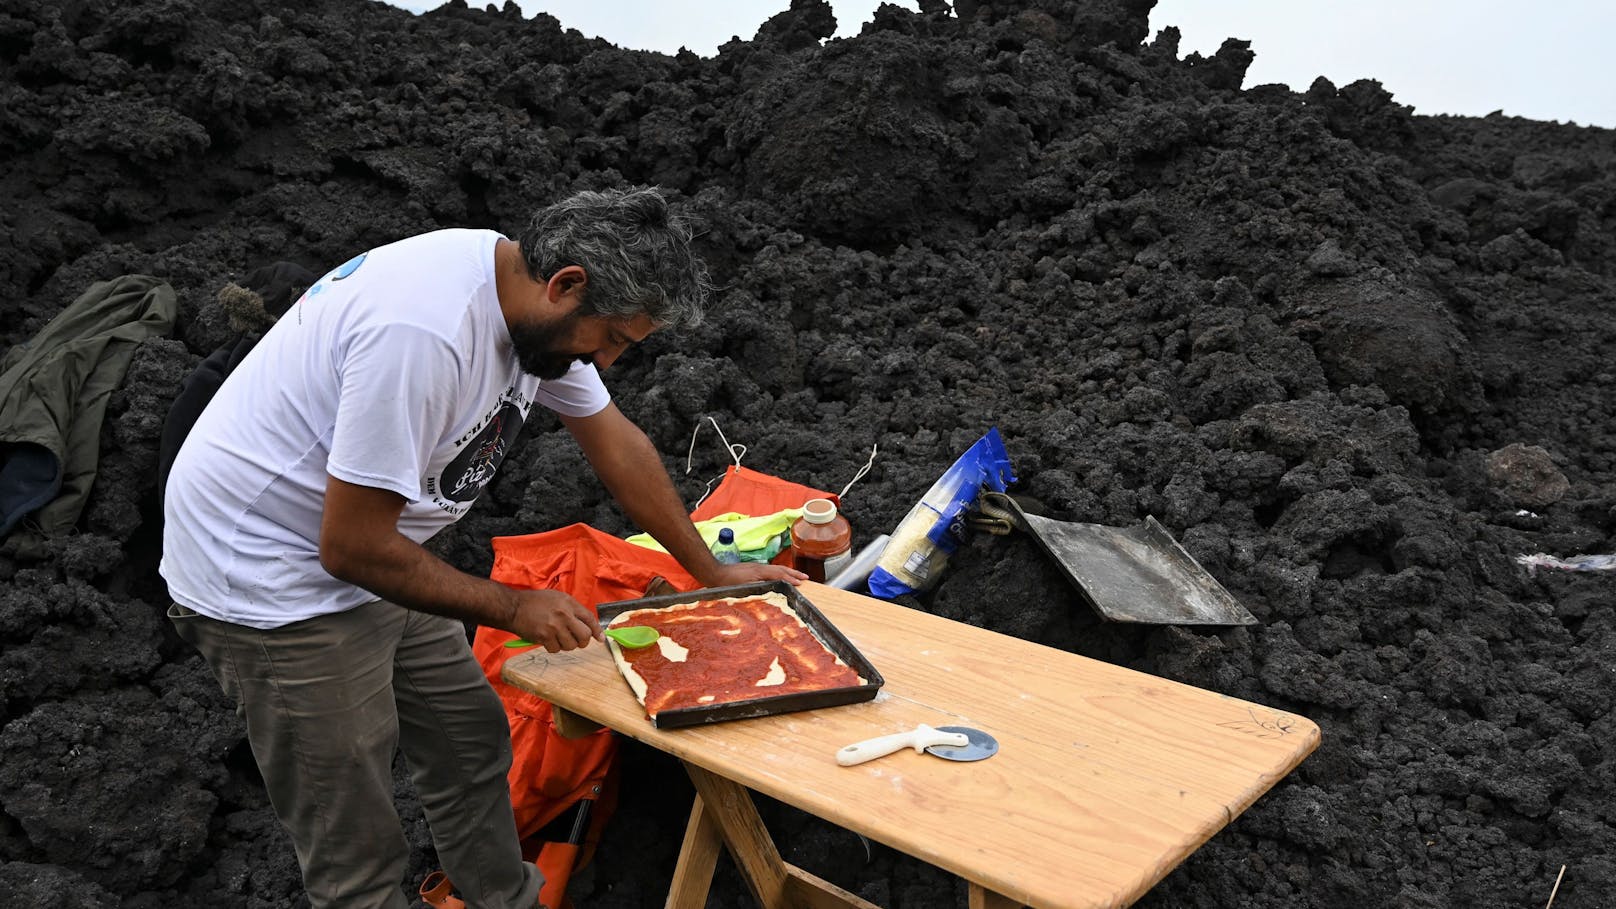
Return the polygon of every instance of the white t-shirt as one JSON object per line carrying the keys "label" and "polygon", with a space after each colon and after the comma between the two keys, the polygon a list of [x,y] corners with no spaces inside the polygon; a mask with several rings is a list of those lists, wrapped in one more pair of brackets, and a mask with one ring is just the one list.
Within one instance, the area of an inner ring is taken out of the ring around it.
{"label": "white t-shirt", "polygon": [[605,408],[610,399],[593,364],[577,364],[564,378],[543,382],[521,371],[497,297],[494,258],[499,233],[457,229],[433,232],[374,249],[325,275],[300,298],[228,377],[194,425],[176,458],[165,494],[164,551],[160,570],[175,601],[201,614],[262,629],[349,609],[375,599],[374,594],[330,576],[320,565],[318,542],[328,473],[350,483],[395,491],[408,501],[397,524],[401,534],[420,543],[464,514],[494,474],[535,400],[565,416],[589,416]]}

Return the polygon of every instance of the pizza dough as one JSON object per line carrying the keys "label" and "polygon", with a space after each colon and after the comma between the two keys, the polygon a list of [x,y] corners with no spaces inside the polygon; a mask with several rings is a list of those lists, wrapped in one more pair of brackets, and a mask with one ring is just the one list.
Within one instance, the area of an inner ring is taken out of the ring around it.
{"label": "pizza dough", "polygon": [[622,613],[611,621],[610,626],[643,625],[658,629],[660,639],[649,647],[627,650],[609,638],[607,642],[620,671],[652,720],[663,710],[726,704],[786,694],[860,686],[866,681],[826,646],[788,605],[782,594],[771,592],[755,596],[698,601],[659,609],[642,609]]}

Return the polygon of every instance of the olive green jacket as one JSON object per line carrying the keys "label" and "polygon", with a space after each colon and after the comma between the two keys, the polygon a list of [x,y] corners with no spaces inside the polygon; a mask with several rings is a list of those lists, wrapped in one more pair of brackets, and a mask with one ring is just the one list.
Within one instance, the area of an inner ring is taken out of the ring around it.
{"label": "olive green jacket", "polygon": [[80,516],[97,471],[101,427],[110,395],[120,387],[137,347],[147,339],[170,332],[177,312],[176,294],[168,283],[146,275],[128,275],[94,284],[28,341],[9,350],[0,361],[0,538],[31,513],[39,533],[53,537],[71,530]]}

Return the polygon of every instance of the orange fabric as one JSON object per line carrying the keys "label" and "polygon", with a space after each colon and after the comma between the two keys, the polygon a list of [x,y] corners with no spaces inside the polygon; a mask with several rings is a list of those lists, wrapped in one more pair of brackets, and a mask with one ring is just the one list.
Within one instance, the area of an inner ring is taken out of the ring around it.
{"label": "orange fabric", "polygon": [[[529,839],[580,798],[593,795],[595,787],[604,785],[616,755],[616,741],[606,729],[578,739],[563,739],[555,729],[549,702],[506,683],[499,675],[505,660],[523,651],[503,646],[515,636],[500,629],[479,626],[473,645],[474,653],[504,704],[511,729],[513,763],[508,777],[519,836]],[[671,556],[635,546],[580,523],[541,534],[495,538],[492,578],[516,589],[561,589],[588,606],[641,596],[652,579],[659,575],[683,590],[700,586]],[[594,822],[603,824],[610,811],[596,811]]]}
{"label": "orange fabric", "polygon": [[[640,597],[653,578],[660,576],[682,590],[699,586],[671,555],[633,545],[581,523],[538,534],[493,538],[494,563],[489,577],[516,589],[552,589],[566,592],[585,605],[597,608],[601,603]],[[531,714],[548,716],[548,701],[505,683],[499,674],[505,659],[523,651],[502,646],[516,636],[500,629],[484,626],[478,629],[473,649],[490,680],[505,701]]]}
{"label": "orange fabric", "polygon": [[789,508],[799,508],[808,500],[814,498],[829,498],[840,508],[839,496],[784,480],[738,465],[730,465],[717,489],[697,506],[691,514],[692,521],[702,521],[725,513],[736,512],[750,516],[768,515]]}
{"label": "orange fabric", "polygon": [[573,905],[565,893],[573,871],[584,864],[579,858],[580,846],[576,844],[550,842],[545,844],[535,862],[545,877],[545,882],[539,893],[539,904],[550,909],[572,909]]}
{"label": "orange fabric", "polygon": [[[505,707],[510,725],[513,761],[508,780],[519,836],[528,841],[581,798],[597,797],[582,849],[554,851],[551,860],[587,861],[614,806],[617,739],[606,728],[578,739],[565,739],[556,731],[549,702],[506,683],[499,674],[506,659],[524,651],[503,646],[515,636],[493,627],[478,627],[473,644],[473,651]],[[491,578],[516,589],[561,589],[587,606],[640,597],[654,578],[661,576],[680,591],[701,586],[671,555],[637,546],[581,523],[542,533],[494,538]],[[836,496],[738,466],[730,466],[721,484],[691,515],[693,521],[728,512],[763,515],[801,506],[807,499],[823,497],[838,501]],[[530,842],[526,850],[530,858],[538,846]]]}

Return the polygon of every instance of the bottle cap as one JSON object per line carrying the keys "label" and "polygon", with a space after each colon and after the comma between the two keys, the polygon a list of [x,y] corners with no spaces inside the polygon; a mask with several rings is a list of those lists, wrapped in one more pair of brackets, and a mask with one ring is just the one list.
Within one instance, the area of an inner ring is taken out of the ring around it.
{"label": "bottle cap", "polygon": [[828,524],[837,517],[837,507],[831,500],[823,498],[816,498],[806,502],[803,507],[803,518],[810,524]]}
{"label": "bottle cap", "polygon": [[725,545],[730,545],[734,543],[734,534],[732,529],[728,527],[724,527],[719,530],[718,537],[718,543]]}

